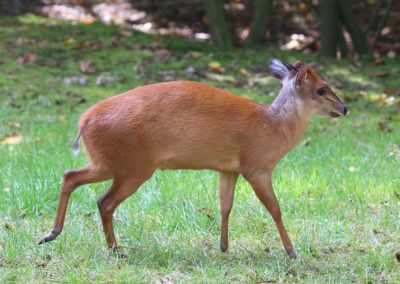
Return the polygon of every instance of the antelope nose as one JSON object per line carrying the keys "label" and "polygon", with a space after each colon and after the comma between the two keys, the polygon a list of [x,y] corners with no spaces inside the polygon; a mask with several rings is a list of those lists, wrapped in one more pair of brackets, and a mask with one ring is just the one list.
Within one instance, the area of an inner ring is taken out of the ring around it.
{"label": "antelope nose", "polygon": [[347,106],[343,106],[343,115],[346,115],[348,111],[348,110]]}

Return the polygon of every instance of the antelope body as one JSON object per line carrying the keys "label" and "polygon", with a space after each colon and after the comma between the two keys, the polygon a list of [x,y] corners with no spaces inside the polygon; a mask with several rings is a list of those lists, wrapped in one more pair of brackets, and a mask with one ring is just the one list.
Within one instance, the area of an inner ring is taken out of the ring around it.
{"label": "antelope body", "polygon": [[81,116],[79,123],[79,133],[74,147],[80,146],[77,141],[81,135],[89,161],[85,168],[67,171],[64,175],[58,209],[53,228],[50,233],[42,238],[40,243],[54,240],[62,231],[69,195],[80,185],[113,179],[112,187],[97,201],[108,246],[116,249],[116,243],[112,222],[112,216],[118,205],[134,193],[158,169],[211,169],[219,172],[219,186],[221,221],[221,237],[220,248],[224,253],[228,247],[228,219],[232,206],[235,184],[240,174],[251,184],[257,196],[273,217],[285,248],[291,258],[297,257],[282,221],[280,209],[272,187],[271,175],[277,163],[293,146],[297,144],[306,130],[310,118],[314,115],[339,116],[347,114],[347,108],[327,85],[321,75],[311,68],[299,62],[293,66],[272,58],[269,64],[272,74],[283,82],[283,87],[272,105],[263,105],[214,87],[204,84],[190,81],[178,81],[142,86],[117,96],[111,97],[94,105]]}

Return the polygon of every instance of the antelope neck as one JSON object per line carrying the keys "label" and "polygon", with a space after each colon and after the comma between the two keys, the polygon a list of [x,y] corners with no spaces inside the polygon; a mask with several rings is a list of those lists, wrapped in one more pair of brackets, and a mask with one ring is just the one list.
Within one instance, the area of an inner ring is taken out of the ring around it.
{"label": "antelope neck", "polygon": [[279,94],[276,98],[271,105],[272,116],[276,122],[280,125],[284,132],[288,143],[288,147],[291,148],[298,143],[304,134],[308,126],[310,117],[310,112],[304,103],[302,99],[296,92],[293,82],[284,82],[283,86]]}

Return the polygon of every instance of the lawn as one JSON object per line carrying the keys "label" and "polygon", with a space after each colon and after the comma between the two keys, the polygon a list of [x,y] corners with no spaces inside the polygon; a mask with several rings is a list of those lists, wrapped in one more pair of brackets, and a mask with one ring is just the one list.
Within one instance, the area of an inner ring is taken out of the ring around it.
{"label": "lawn", "polygon": [[[400,283],[400,263],[396,256],[400,251],[400,179],[399,175],[400,147],[399,87],[400,62],[394,59],[334,62],[314,56],[280,51],[277,47],[219,51],[206,44],[170,37],[155,37],[101,24],[79,25],[28,15],[20,17],[0,19],[0,282],[40,283],[52,281],[58,282],[231,283],[350,283]],[[62,175],[65,170],[85,166],[85,154],[73,155],[70,147],[75,136],[78,117],[87,108],[99,100],[146,83],[177,79],[187,79],[207,82],[261,102],[270,103],[281,86],[267,71],[267,62],[270,56],[293,62],[297,59],[312,63],[337,89],[337,94],[349,104],[350,115],[340,119],[314,119],[301,144],[294,148],[280,163],[274,173],[274,185],[285,223],[299,257],[294,262],[286,255],[272,219],[255,196],[250,186],[241,177],[236,188],[234,206],[230,220],[230,248],[226,254],[219,251],[219,221],[218,194],[216,187],[217,175],[210,171],[158,171],[137,193],[118,208],[115,215],[115,230],[128,258],[121,259],[106,248],[96,201],[108,189],[109,183],[94,184],[80,188],[72,194],[62,234],[53,242],[39,246],[36,242],[51,229],[59,196]]]}

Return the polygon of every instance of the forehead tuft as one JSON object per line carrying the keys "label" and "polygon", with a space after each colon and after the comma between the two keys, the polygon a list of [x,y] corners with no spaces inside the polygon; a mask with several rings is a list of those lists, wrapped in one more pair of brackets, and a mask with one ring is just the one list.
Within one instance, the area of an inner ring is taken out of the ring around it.
{"label": "forehead tuft", "polygon": [[312,68],[308,67],[308,76],[316,80],[325,81],[324,77],[317,71]]}

